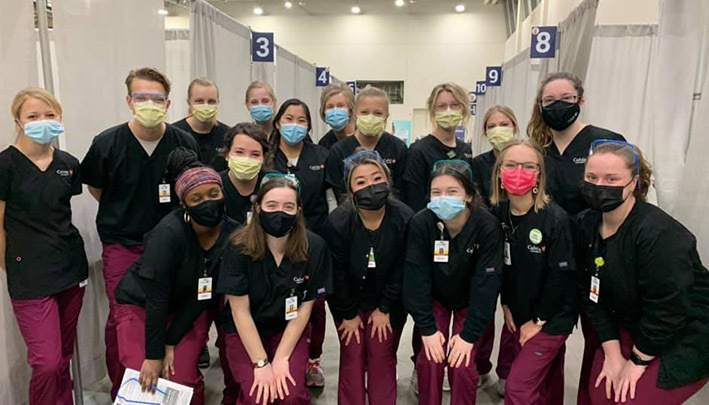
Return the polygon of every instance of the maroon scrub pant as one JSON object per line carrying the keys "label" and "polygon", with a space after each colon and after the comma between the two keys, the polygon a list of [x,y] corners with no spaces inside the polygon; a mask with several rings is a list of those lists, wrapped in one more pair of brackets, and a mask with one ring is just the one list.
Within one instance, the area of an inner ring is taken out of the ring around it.
{"label": "maroon scrub pant", "polygon": [[[358,315],[366,327],[360,330],[360,343],[358,344],[354,335],[347,346],[344,341],[340,340],[340,358],[338,400],[338,405],[364,405],[367,397],[370,404],[395,405],[397,396],[396,370],[397,362],[396,354],[401,333],[401,330],[394,330],[393,334],[389,333],[386,340],[379,342],[378,336],[371,338],[372,324],[368,324],[368,320],[373,311],[366,311],[360,310]],[[365,370],[367,374],[367,389],[365,392]],[[336,322],[338,330],[342,322]]]}
{"label": "maroon scrub pant", "polygon": [[519,336],[512,332],[510,332],[506,325],[503,325],[500,336],[500,347],[498,355],[498,363],[496,369],[496,373],[500,379],[507,379],[509,375],[512,365],[516,357],[520,347],[519,342]]}
{"label": "maroon scrub pant", "polygon": [[223,374],[224,385],[222,401],[222,405],[232,405],[236,404],[239,394],[240,389],[231,372],[228,361],[225,338],[226,332],[218,319],[219,316],[224,307],[224,303],[223,300],[219,307],[210,311],[210,326],[213,321],[217,329],[217,339],[215,345],[218,348],[220,364]]}
{"label": "maroon scrub pant", "polygon": [[125,369],[121,364],[119,358],[115,314],[117,304],[115,298],[115,289],[118,284],[127,271],[142,254],[144,250],[144,246],[126,246],[115,244],[104,244],[102,254],[105,289],[109,303],[109,312],[105,327],[105,342],[106,350],[105,359],[107,367],[108,375],[112,383],[111,397],[114,402],[116,395],[121,383]]}
{"label": "maroon scrub pant", "polygon": [[319,359],[322,355],[324,339],[325,339],[326,320],[325,297],[321,298],[317,298],[314,302],[310,318],[311,330],[311,334],[309,348],[309,355],[310,359]]}
{"label": "maroon scrub pant", "polygon": [[591,380],[591,370],[596,352],[601,348],[601,342],[586,313],[582,310],[580,314],[581,326],[584,339],[584,348],[581,368],[578,386],[577,405],[590,405],[591,402],[589,390],[589,386],[595,384],[595,380]]}
{"label": "maroon scrub pant", "polygon": [[564,367],[565,345],[568,335],[551,335],[540,332],[526,342],[524,346],[519,345],[519,329],[513,335],[516,339],[516,346],[514,350],[516,355],[511,367],[505,387],[505,405],[563,405],[564,385]]}
{"label": "maroon scrub pant", "polygon": [[[174,363],[175,375],[170,376],[171,381],[194,388],[191,405],[201,405],[205,404],[203,377],[198,367],[198,359],[202,349],[206,345],[209,325],[209,313],[205,310],[195,321],[193,326],[174,348]],[[130,368],[140,371],[145,358],[145,336],[146,312],[144,308],[133,305],[125,305],[117,304],[115,315],[118,343],[119,360],[124,368]]]}
{"label": "maroon scrub pant", "polygon": [[[237,405],[250,405],[255,404],[256,390],[253,396],[249,395],[254,382],[254,366],[238,333],[230,333],[225,335],[226,349],[228,361],[232,374],[241,388]],[[308,344],[310,331],[308,326],[297,343],[289,359],[289,367],[291,375],[297,383],[294,387],[288,382],[290,394],[284,401],[277,400],[276,404],[289,405],[310,405],[310,394],[306,384],[305,372],[308,362],[309,349]],[[283,332],[267,337],[261,335],[261,341],[269,359],[272,360],[283,336]]]}
{"label": "maroon scrub pant", "polygon": [[[636,387],[635,399],[631,400],[628,392],[625,404],[640,405],[667,405],[682,404],[701,389],[707,382],[706,378],[691,384],[671,390],[667,390],[657,387],[657,380],[659,371],[660,359],[656,357],[647,367],[645,372],[638,381]],[[616,402],[606,399],[605,386],[605,380],[601,382],[598,388],[594,388],[595,382],[601,372],[605,358],[603,349],[599,348],[596,352],[592,367],[590,382],[588,388],[592,405],[613,404]],[[624,358],[628,359],[634,343],[629,333],[621,328],[620,337],[621,352]],[[613,389],[610,397],[616,397]]]}
{"label": "maroon scrub pant", "polygon": [[77,332],[77,324],[85,289],[75,286],[52,296],[30,299],[12,300],[12,306],[18,323],[19,329],[28,348],[28,362],[32,369],[29,391],[29,405],[42,405],[46,404],[67,405],[73,404],[72,385],[69,368]]}
{"label": "maroon scrub pant", "polygon": [[[442,400],[442,387],[445,369],[447,362],[439,364],[427,359],[425,350],[421,350],[417,358],[416,366],[419,382],[419,405],[440,405]],[[469,366],[466,367],[465,362],[458,368],[448,367],[448,375],[451,388],[451,405],[467,405],[476,403],[477,386],[479,377],[474,360],[478,345],[474,345]],[[447,309],[440,303],[433,301],[433,313],[436,320],[437,328],[446,339],[444,346],[448,354],[447,346],[450,338],[449,329],[452,317],[453,319],[452,335],[459,334],[463,329],[467,314],[467,308],[455,311]]]}

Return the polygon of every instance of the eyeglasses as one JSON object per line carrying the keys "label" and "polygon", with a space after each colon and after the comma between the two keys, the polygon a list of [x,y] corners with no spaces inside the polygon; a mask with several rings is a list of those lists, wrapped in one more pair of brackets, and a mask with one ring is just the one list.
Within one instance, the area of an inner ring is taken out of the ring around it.
{"label": "eyeglasses", "polygon": [[259,189],[263,188],[265,184],[272,180],[277,179],[285,179],[289,181],[297,190],[299,195],[301,190],[300,188],[300,184],[298,180],[294,174],[271,173],[265,174],[260,183]]}
{"label": "eyeglasses", "polygon": [[344,178],[346,179],[351,171],[356,167],[361,164],[366,160],[374,160],[378,161],[381,165],[385,165],[385,163],[381,156],[377,151],[373,150],[365,150],[353,154],[349,156],[343,160],[344,166],[343,170]]}
{"label": "eyeglasses", "polygon": [[470,166],[466,161],[458,159],[453,159],[451,160],[440,160],[435,162],[433,166],[432,172],[436,171],[440,167],[450,167],[457,171],[461,173],[467,173],[471,182],[473,179],[472,170]]}
{"label": "eyeglasses", "polygon": [[553,104],[558,101],[562,101],[566,103],[575,103],[579,100],[579,96],[577,95],[572,95],[568,94],[570,95],[564,95],[561,99],[557,99],[553,97],[544,97],[541,102],[542,107],[547,107]]}
{"label": "eyeglasses", "polygon": [[501,164],[502,170],[515,170],[520,167],[525,171],[530,172],[540,172],[540,164],[533,162],[525,162],[521,163],[510,160],[504,160]]}
{"label": "eyeglasses", "polygon": [[151,101],[157,104],[162,105],[166,104],[168,97],[167,95],[159,93],[132,93],[131,98],[134,103],[140,103],[144,102]]}
{"label": "eyeglasses", "polygon": [[434,111],[437,112],[441,112],[445,111],[449,108],[452,110],[462,110],[463,108],[463,104],[456,102],[454,102],[450,104],[441,103],[434,106]]}

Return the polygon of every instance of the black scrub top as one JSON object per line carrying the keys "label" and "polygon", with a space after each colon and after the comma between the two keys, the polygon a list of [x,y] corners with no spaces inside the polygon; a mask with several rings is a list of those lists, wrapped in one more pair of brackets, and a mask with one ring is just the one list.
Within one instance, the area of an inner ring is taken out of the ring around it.
{"label": "black scrub top", "polygon": [[445,145],[434,136],[430,134],[411,144],[408,152],[406,166],[404,174],[404,179],[406,186],[406,203],[416,212],[426,207],[429,200],[430,176],[435,162],[441,160],[459,159],[470,163],[472,158],[472,150],[470,144],[463,142],[456,138],[456,146],[452,148]]}
{"label": "black scrub top", "polygon": [[318,145],[322,146],[328,149],[329,150],[335,144],[340,140],[335,133],[334,130],[331,129],[319,140]]}
{"label": "black scrub top", "polygon": [[[405,265],[403,299],[406,310],[412,315],[423,336],[433,335],[437,330],[436,321],[432,308],[432,300],[437,301],[446,308],[453,311],[468,308],[467,316],[464,327],[460,335],[466,342],[475,343],[493,318],[500,286],[503,263],[503,234],[499,221],[487,211],[475,207],[472,212],[462,231],[452,240],[443,222],[429,209],[422,210],[413,217],[410,223]],[[434,250],[435,242],[442,239],[449,241],[449,250],[448,263],[434,263]],[[444,227],[443,236],[439,228],[439,222]]]}
{"label": "black scrub top", "polygon": [[[384,131],[374,149],[379,153],[390,170],[393,180],[393,192],[397,197],[401,197],[405,191],[404,184],[404,171],[406,166],[407,154],[407,148],[405,143],[399,139]],[[356,137],[353,135],[335,144],[331,149],[326,164],[326,181],[333,190],[339,201],[346,193],[346,189],[344,182],[344,159],[355,153],[355,149],[361,146]]]}
{"label": "black scrub top", "polygon": [[[256,261],[242,253],[242,247],[230,245],[224,254],[222,266],[219,277],[218,293],[236,296],[249,296],[250,311],[260,336],[272,336],[284,331],[288,323],[285,319],[285,300],[290,297],[297,296],[298,308],[304,303],[324,296],[332,291],[332,283],[331,279],[332,267],[330,253],[324,240],[313,232],[307,231],[308,245],[308,259],[303,262],[292,262],[284,257],[278,267],[271,252],[267,248],[266,259]],[[226,331],[234,333],[236,330],[228,303],[222,315]]]}
{"label": "black scrub top", "polygon": [[224,150],[224,139],[229,126],[219,121],[214,125],[209,133],[205,134],[199,133],[194,131],[187,121],[187,117],[181,120],[173,123],[174,126],[192,135],[199,148],[201,160],[200,161],[205,164],[210,165],[214,162],[216,157]]}
{"label": "black scrub top", "polygon": [[486,205],[490,206],[491,187],[493,167],[496,161],[496,157],[493,150],[473,157],[471,166],[473,175],[473,181],[477,189]]}
{"label": "black scrub top", "polygon": [[578,282],[569,217],[565,211],[552,202],[537,213],[532,207],[524,216],[515,216],[510,213],[508,200],[490,210],[501,222],[506,242],[509,246],[509,256],[506,247],[505,262],[502,279],[501,304],[508,306],[518,327],[535,318],[546,321],[542,330],[549,335],[567,335],[571,333],[576,322],[578,311],[577,288]]}
{"label": "black scrub top", "polygon": [[[702,263],[696,248],[696,239],[690,231],[659,208],[648,203],[637,201],[628,216],[614,235],[602,240],[599,233],[602,217],[600,212],[586,210],[577,216],[579,253],[578,264],[583,266],[580,281],[581,298],[590,319],[602,342],[619,339],[619,329],[626,329],[631,335],[637,349],[646,354],[661,357],[657,386],[664,389],[671,389],[683,386],[709,376],[709,273]],[[598,304],[590,299],[591,276],[599,277]]]}
{"label": "black scrub top", "polygon": [[[395,329],[403,327],[405,318],[401,297],[408,224],[414,213],[406,204],[394,199],[389,199],[385,206],[385,214],[379,228],[373,231],[366,229],[351,203],[345,203],[333,211],[328,218],[324,234],[332,253],[333,269],[333,292],[328,297],[329,307],[337,321],[354,319],[359,310],[371,311],[378,308],[382,313],[390,314],[390,322]],[[369,268],[369,256],[373,248],[375,267]]]}
{"label": "black scrub top", "polygon": [[223,192],[225,197],[226,211],[227,216],[237,222],[244,225],[248,223],[252,214],[251,215],[252,200],[255,199],[258,192],[261,181],[267,172],[262,169],[258,175],[256,185],[252,193],[248,196],[244,196],[240,194],[232,182],[228,175],[228,170],[220,173],[223,185]]}
{"label": "black scrub top", "polygon": [[308,142],[303,142],[303,147],[295,167],[290,165],[285,155],[280,148],[276,150],[273,162],[273,170],[285,174],[294,174],[300,185],[300,195],[303,205],[307,228],[319,234],[324,225],[328,214],[328,208],[325,191],[327,186],[325,179],[325,164],[328,154],[328,149]]}
{"label": "black scrub top", "polygon": [[625,141],[623,136],[608,130],[590,125],[586,125],[576,136],[567,147],[561,155],[553,142],[545,148],[545,158],[547,178],[547,191],[555,202],[572,216],[589,207],[583,199],[580,192],[580,187],[584,178],[584,167],[589,154],[590,147],[592,142],[599,139],[607,139]]}
{"label": "black scrub top", "polygon": [[[184,210],[177,208],[165,217],[146,236],[145,252],[126,273],[117,287],[115,293],[117,301],[122,304],[136,305],[146,309],[146,359],[163,359],[165,345],[177,345],[192,327],[195,320],[209,307],[215,307],[218,303],[216,289],[222,254],[228,245],[230,236],[239,226],[236,222],[226,219],[221,226],[221,232],[214,246],[207,251],[202,248],[191,224],[185,223],[183,219]],[[197,300],[199,278],[212,277],[212,299]],[[171,314],[175,317],[168,328],[168,318]]]}
{"label": "black scrub top", "polygon": [[160,184],[169,184],[165,176],[168,155],[176,148],[181,146],[199,153],[198,145],[189,134],[166,123],[166,131],[150,157],[130,129],[127,122],[106,130],[95,137],[81,165],[83,182],[89,186],[102,190],[96,222],[99,235],[103,243],[129,246],[142,245],[144,234],[152,228],[179,203],[173,186],[170,184],[170,202],[160,202],[159,193]]}
{"label": "black scrub top", "polygon": [[77,285],[88,277],[88,266],[82,238],[72,223],[71,197],[82,193],[79,161],[66,152],[54,149],[53,160],[45,171],[41,171],[35,164],[13,145],[0,153],[0,200],[5,202],[5,231],[6,249],[4,261],[7,272],[9,294],[13,300],[28,299],[51,296]]}

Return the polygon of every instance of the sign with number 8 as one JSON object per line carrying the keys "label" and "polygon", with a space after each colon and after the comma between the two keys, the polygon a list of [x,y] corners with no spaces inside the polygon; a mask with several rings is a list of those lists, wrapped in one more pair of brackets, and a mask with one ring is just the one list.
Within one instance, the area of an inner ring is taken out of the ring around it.
{"label": "sign with number 8", "polygon": [[556,48],[557,26],[546,26],[544,27],[533,27],[532,31],[530,53],[530,58],[554,58],[556,53]]}

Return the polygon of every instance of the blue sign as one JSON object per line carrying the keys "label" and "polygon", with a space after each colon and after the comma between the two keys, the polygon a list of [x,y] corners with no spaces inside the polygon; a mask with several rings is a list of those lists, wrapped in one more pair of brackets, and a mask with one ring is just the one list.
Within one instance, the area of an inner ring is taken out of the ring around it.
{"label": "blue sign", "polygon": [[262,33],[252,32],[252,62],[274,62],[274,33]]}
{"label": "blue sign", "polygon": [[330,84],[330,73],[329,68],[325,67],[316,67],[316,87],[324,87]]}
{"label": "blue sign", "polygon": [[486,69],[486,85],[489,87],[493,87],[500,86],[502,81],[502,66],[487,66]]}
{"label": "blue sign", "polygon": [[476,89],[475,91],[476,95],[485,95],[487,86],[485,81],[477,81],[476,84]]}
{"label": "blue sign", "polygon": [[557,26],[542,26],[540,27],[533,27],[532,30],[530,53],[530,58],[555,58],[556,50]]}
{"label": "blue sign", "polygon": [[455,137],[459,140],[463,142],[465,141],[465,128],[461,125],[460,125],[456,128],[455,133]]}
{"label": "blue sign", "polygon": [[476,92],[469,92],[469,103],[471,104],[476,103],[477,99],[477,95]]}
{"label": "blue sign", "polygon": [[352,91],[355,96],[357,92],[356,85],[356,81],[347,81],[346,83],[350,88]]}
{"label": "blue sign", "polygon": [[470,105],[470,112],[472,116],[476,116],[477,112],[477,103],[473,103],[471,104]]}

